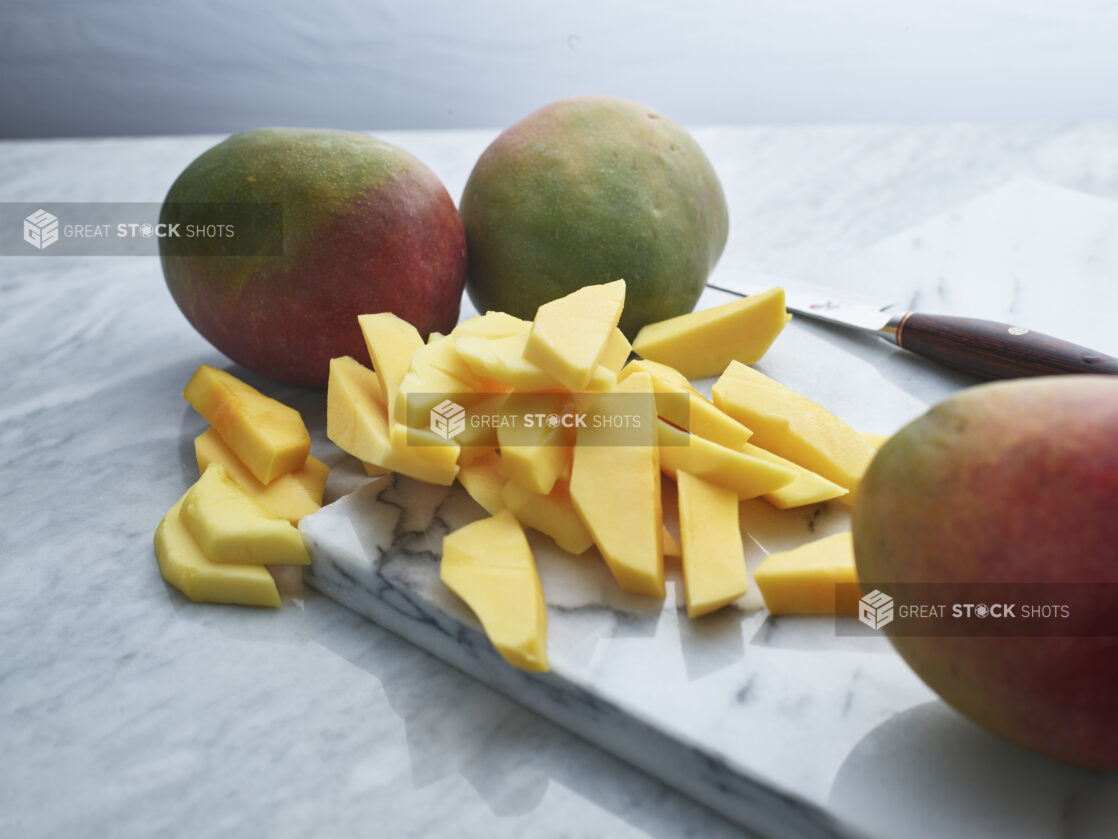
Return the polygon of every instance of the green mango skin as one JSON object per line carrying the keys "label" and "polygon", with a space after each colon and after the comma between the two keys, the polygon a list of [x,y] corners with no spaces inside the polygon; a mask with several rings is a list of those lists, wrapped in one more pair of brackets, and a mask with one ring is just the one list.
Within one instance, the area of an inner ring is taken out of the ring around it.
{"label": "green mango skin", "polygon": [[[1101,375],[1069,375],[1002,382],[970,388],[936,406],[889,439],[871,464],[861,485],[853,516],[853,537],[859,579],[870,585],[892,582],[1013,582],[1053,584],[1052,602],[1060,602],[1058,583],[1118,583],[1118,378]],[[893,635],[889,640],[915,672],[948,703],[988,729],[1048,756],[1096,769],[1118,770],[1118,637],[938,637]]]}
{"label": "green mango skin", "polygon": [[359,314],[389,311],[414,324],[421,334],[450,331],[457,321],[466,272],[465,236],[457,210],[439,178],[415,157],[386,142],[355,132],[316,129],[264,128],[233,135],[192,161],[170,188],[161,215],[162,222],[219,223],[223,221],[186,204],[197,202],[279,203],[283,205],[283,255],[203,256],[188,252],[189,241],[160,239],[161,263],[170,293],[191,324],[218,349],[240,365],[276,381],[317,388],[326,387],[330,358],[347,355],[367,361],[367,351],[356,319]]}
{"label": "green mango skin", "polygon": [[586,285],[626,279],[627,297],[620,327],[631,341],[643,325],[692,311],[724,247],[728,233],[728,209],[718,177],[702,150],[680,125],[645,106],[612,97],[588,96],[562,100],[543,107],[507,129],[482,153],[467,183],[460,204],[469,250],[468,294],[479,311],[500,310],[530,320],[540,305]]}

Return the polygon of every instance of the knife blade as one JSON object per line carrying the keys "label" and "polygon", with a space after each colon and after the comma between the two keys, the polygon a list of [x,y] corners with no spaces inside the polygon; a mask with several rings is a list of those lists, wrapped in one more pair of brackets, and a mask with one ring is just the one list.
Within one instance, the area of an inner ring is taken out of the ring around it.
{"label": "knife blade", "polygon": [[983,319],[908,311],[894,303],[884,303],[858,293],[760,274],[748,274],[719,284],[707,283],[709,288],[742,297],[777,286],[784,288],[787,309],[793,313],[877,336],[936,363],[986,379],[998,379],[1071,373],[1118,374],[1118,359],[1095,350],[1016,325]]}

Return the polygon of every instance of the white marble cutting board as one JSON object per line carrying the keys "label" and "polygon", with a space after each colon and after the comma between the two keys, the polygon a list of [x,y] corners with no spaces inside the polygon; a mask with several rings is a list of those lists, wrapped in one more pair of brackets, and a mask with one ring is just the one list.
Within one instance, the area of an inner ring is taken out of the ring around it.
{"label": "white marble cutting board", "polygon": [[[470,612],[438,581],[438,558],[444,534],[484,514],[460,488],[431,487],[401,477],[372,481],[302,522],[313,556],[310,585],[569,729],[693,796],[756,833],[782,837],[1003,835],[1019,837],[1112,836],[1118,820],[1118,779],[1054,763],[997,739],[950,711],[911,673],[883,638],[837,637],[830,619],[768,617],[754,591],[733,608],[695,622],[685,619],[677,565],[670,559],[668,595],[663,604],[619,592],[596,552],[571,558],[543,536],[531,535],[548,605],[550,674],[527,674],[512,669],[493,651]],[[1007,320],[1118,355],[1118,336],[1107,320],[1118,308],[1118,203],[1019,179],[903,233],[814,279],[878,294],[922,310]],[[889,433],[973,379],[943,370],[877,340],[796,319],[758,367],[830,408],[858,428]],[[850,527],[846,506],[832,503],[780,513],[759,499],[742,504],[743,532],[750,569],[768,553]],[[700,306],[725,298],[709,291]]]}

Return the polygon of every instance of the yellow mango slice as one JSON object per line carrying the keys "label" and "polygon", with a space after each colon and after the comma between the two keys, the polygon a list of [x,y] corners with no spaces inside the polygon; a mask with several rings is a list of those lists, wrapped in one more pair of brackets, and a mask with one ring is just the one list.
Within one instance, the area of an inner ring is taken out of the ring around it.
{"label": "yellow mango slice", "polygon": [[624,279],[605,284],[586,286],[570,294],[544,304],[538,308],[524,351],[524,358],[558,379],[568,389],[576,391],[586,388],[604,354],[612,333],[619,321],[624,302],[626,289]]}
{"label": "yellow mango slice", "polygon": [[722,410],[746,424],[754,431],[753,443],[816,473],[848,490],[851,494],[845,497],[852,501],[861,478],[876,452],[874,448],[854,429],[826,409],[759,372],[738,362],[732,362],[713,387],[714,402]]}
{"label": "yellow mango slice", "polygon": [[211,427],[194,439],[194,447],[200,475],[211,464],[220,464],[230,476],[261,506],[271,514],[297,525],[302,517],[320,509],[329,466],[309,454],[302,469],[278,477],[265,486],[248,469],[222,439],[215,429]]}
{"label": "yellow mango slice", "polygon": [[791,317],[786,311],[783,288],[776,288],[707,309],[682,315],[644,326],[633,341],[633,349],[641,357],[672,366],[689,379],[699,379],[719,375],[732,360],[751,364],[761,358]]}
{"label": "yellow mango slice", "polygon": [[[557,479],[569,479],[571,457],[570,430],[559,426],[552,428],[543,423],[537,423],[530,428],[521,426],[503,426],[496,432],[509,480],[534,493],[546,495],[551,492]],[[561,408],[549,399],[540,403],[542,407],[554,404],[554,409],[547,412],[556,414]]]}
{"label": "yellow mango slice", "polygon": [[794,470],[798,476],[790,483],[762,496],[777,509],[787,509],[814,504],[833,499],[841,499],[849,494],[846,489],[807,469],[750,443],[746,443],[741,450],[744,454]]}
{"label": "yellow mango slice", "polygon": [[480,621],[487,636],[501,656],[514,667],[530,671],[546,671],[548,667],[546,644],[547,614],[537,569],[526,538],[519,524],[507,509],[490,518],[471,523],[444,537],[440,570],[441,580],[471,608]]}
{"label": "yellow mango slice", "polygon": [[418,349],[413,355],[409,369],[402,379],[398,388],[392,419],[402,425],[414,424],[415,428],[427,428],[431,409],[448,398],[465,406],[484,398],[489,387],[469,367],[457,352],[454,339],[449,336],[439,336],[432,342]]}
{"label": "yellow mango slice", "polygon": [[[748,441],[752,434],[751,430],[723,412],[696,390],[682,374],[667,365],[642,359],[638,359],[628,363],[619,376],[620,380],[635,372],[647,372],[652,378],[657,397],[657,405],[660,416],[677,426],[694,434],[731,449],[740,450]],[[686,399],[679,399],[678,394],[686,395]]]}
{"label": "yellow mango slice", "polygon": [[792,469],[717,444],[674,427],[663,420],[658,420],[661,470],[674,479],[681,470],[734,491],[740,499],[744,500],[771,492],[789,484],[797,478],[798,473]]}
{"label": "yellow mango slice", "polygon": [[739,524],[739,500],[735,492],[680,470],[677,475],[679,500],[681,559],[688,617],[692,619],[722,608],[745,594],[748,589],[748,579]]}
{"label": "yellow mango slice", "polygon": [[385,313],[358,315],[358,321],[381,389],[382,401],[389,417],[394,416],[396,395],[402,381],[410,368],[413,355],[424,346],[423,339],[413,325],[394,314]]}
{"label": "yellow mango slice", "polygon": [[469,495],[491,515],[495,515],[506,507],[501,497],[501,492],[507,481],[507,475],[501,457],[495,453],[474,459],[470,464],[460,465],[457,478]]}
{"label": "yellow mango slice", "polygon": [[890,439],[891,435],[882,434],[873,432],[861,431],[858,433],[877,451]]}
{"label": "yellow mango slice", "polygon": [[458,470],[459,446],[452,441],[442,440],[427,432],[432,445],[409,445],[409,436],[425,434],[398,424],[390,425],[385,407],[375,396],[380,392],[376,374],[349,356],[331,359],[327,398],[327,437],[345,451],[363,461],[428,482],[443,485],[452,485]]}
{"label": "yellow mango slice", "polygon": [[544,495],[532,492],[510,481],[502,487],[500,497],[502,502],[516,517],[520,523],[552,538],[560,548],[576,555],[582,554],[594,544],[594,540],[573,507],[568,486],[565,482],[557,482],[549,494]]}
{"label": "yellow mango slice", "polygon": [[213,562],[239,564],[310,565],[310,559],[301,534],[289,521],[272,515],[260,505],[218,464],[211,464],[184,496],[181,511],[182,520],[205,556]]}
{"label": "yellow mango slice", "polygon": [[570,493],[574,507],[599,549],[619,586],[634,593],[662,597],[665,592],[663,560],[661,491],[660,486],[660,451],[655,434],[656,409],[651,378],[645,373],[635,373],[618,385],[619,392],[648,394],[649,398],[636,414],[641,424],[629,445],[602,445],[598,441],[610,438],[608,430],[595,425],[592,407],[585,427],[578,429],[571,470]]}
{"label": "yellow mango slice", "polygon": [[610,334],[600,361],[600,365],[616,374],[622,370],[628,360],[632,350],[631,344],[619,328],[615,327]]}
{"label": "yellow mango slice", "polygon": [[670,556],[677,557],[681,556],[681,549],[679,545],[668,529],[664,526],[662,535],[663,543],[663,550],[665,557]]}
{"label": "yellow mango slice", "polygon": [[265,395],[230,374],[207,365],[200,365],[184,390],[184,398],[209,422],[242,462],[261,483],[268,484],[279,476],[302,469],[310,450],[310,437],[302,418],[296,410]]}
{"label": "yellow mango slice", "polygon": [[155,531],[154,547],[161,574],[165,580],[192,601],[274,607],[279,608],[281,602],[275,581],[265,567],[258,565],[236,565],[215,563],[205,556],[182,520],[181,513],[183,500],[181,497],[166,514]]}
{"label": "yellow mango slice", "polygon": [[496,311],[489,311],[483,314],[459,323],[450,334],[456,339],[464,337],[493,338],[502,338],[516,335],[527,334],[531,327],[531,322],[516,317],[504,312]]}
{"label": "yellow mango slice", "polygon": [[[771,554],[755,570],[753,576],[768,609],[774,615],[834,614],[836,610],[836,585],[854,583],[858,581],[850,532],[843,532],[801,546],[793,550]],[[849,586],[839,590],[837,611],[841,614],[857,614],[857,589]]]}

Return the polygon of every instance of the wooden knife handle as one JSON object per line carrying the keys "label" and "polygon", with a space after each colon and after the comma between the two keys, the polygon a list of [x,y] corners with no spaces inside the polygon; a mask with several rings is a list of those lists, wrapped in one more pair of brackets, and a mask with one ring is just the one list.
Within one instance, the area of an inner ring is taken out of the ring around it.
{"label": "wooden knife handle", "polygon": [[1118,374],[1118,359],[1076,344],[1008,324],[972,318],[914,313],[907,313],[896,326],[895,341],[901,347],[943,365],[987,379],[997,379],[1039,375],[1077,373]]}

